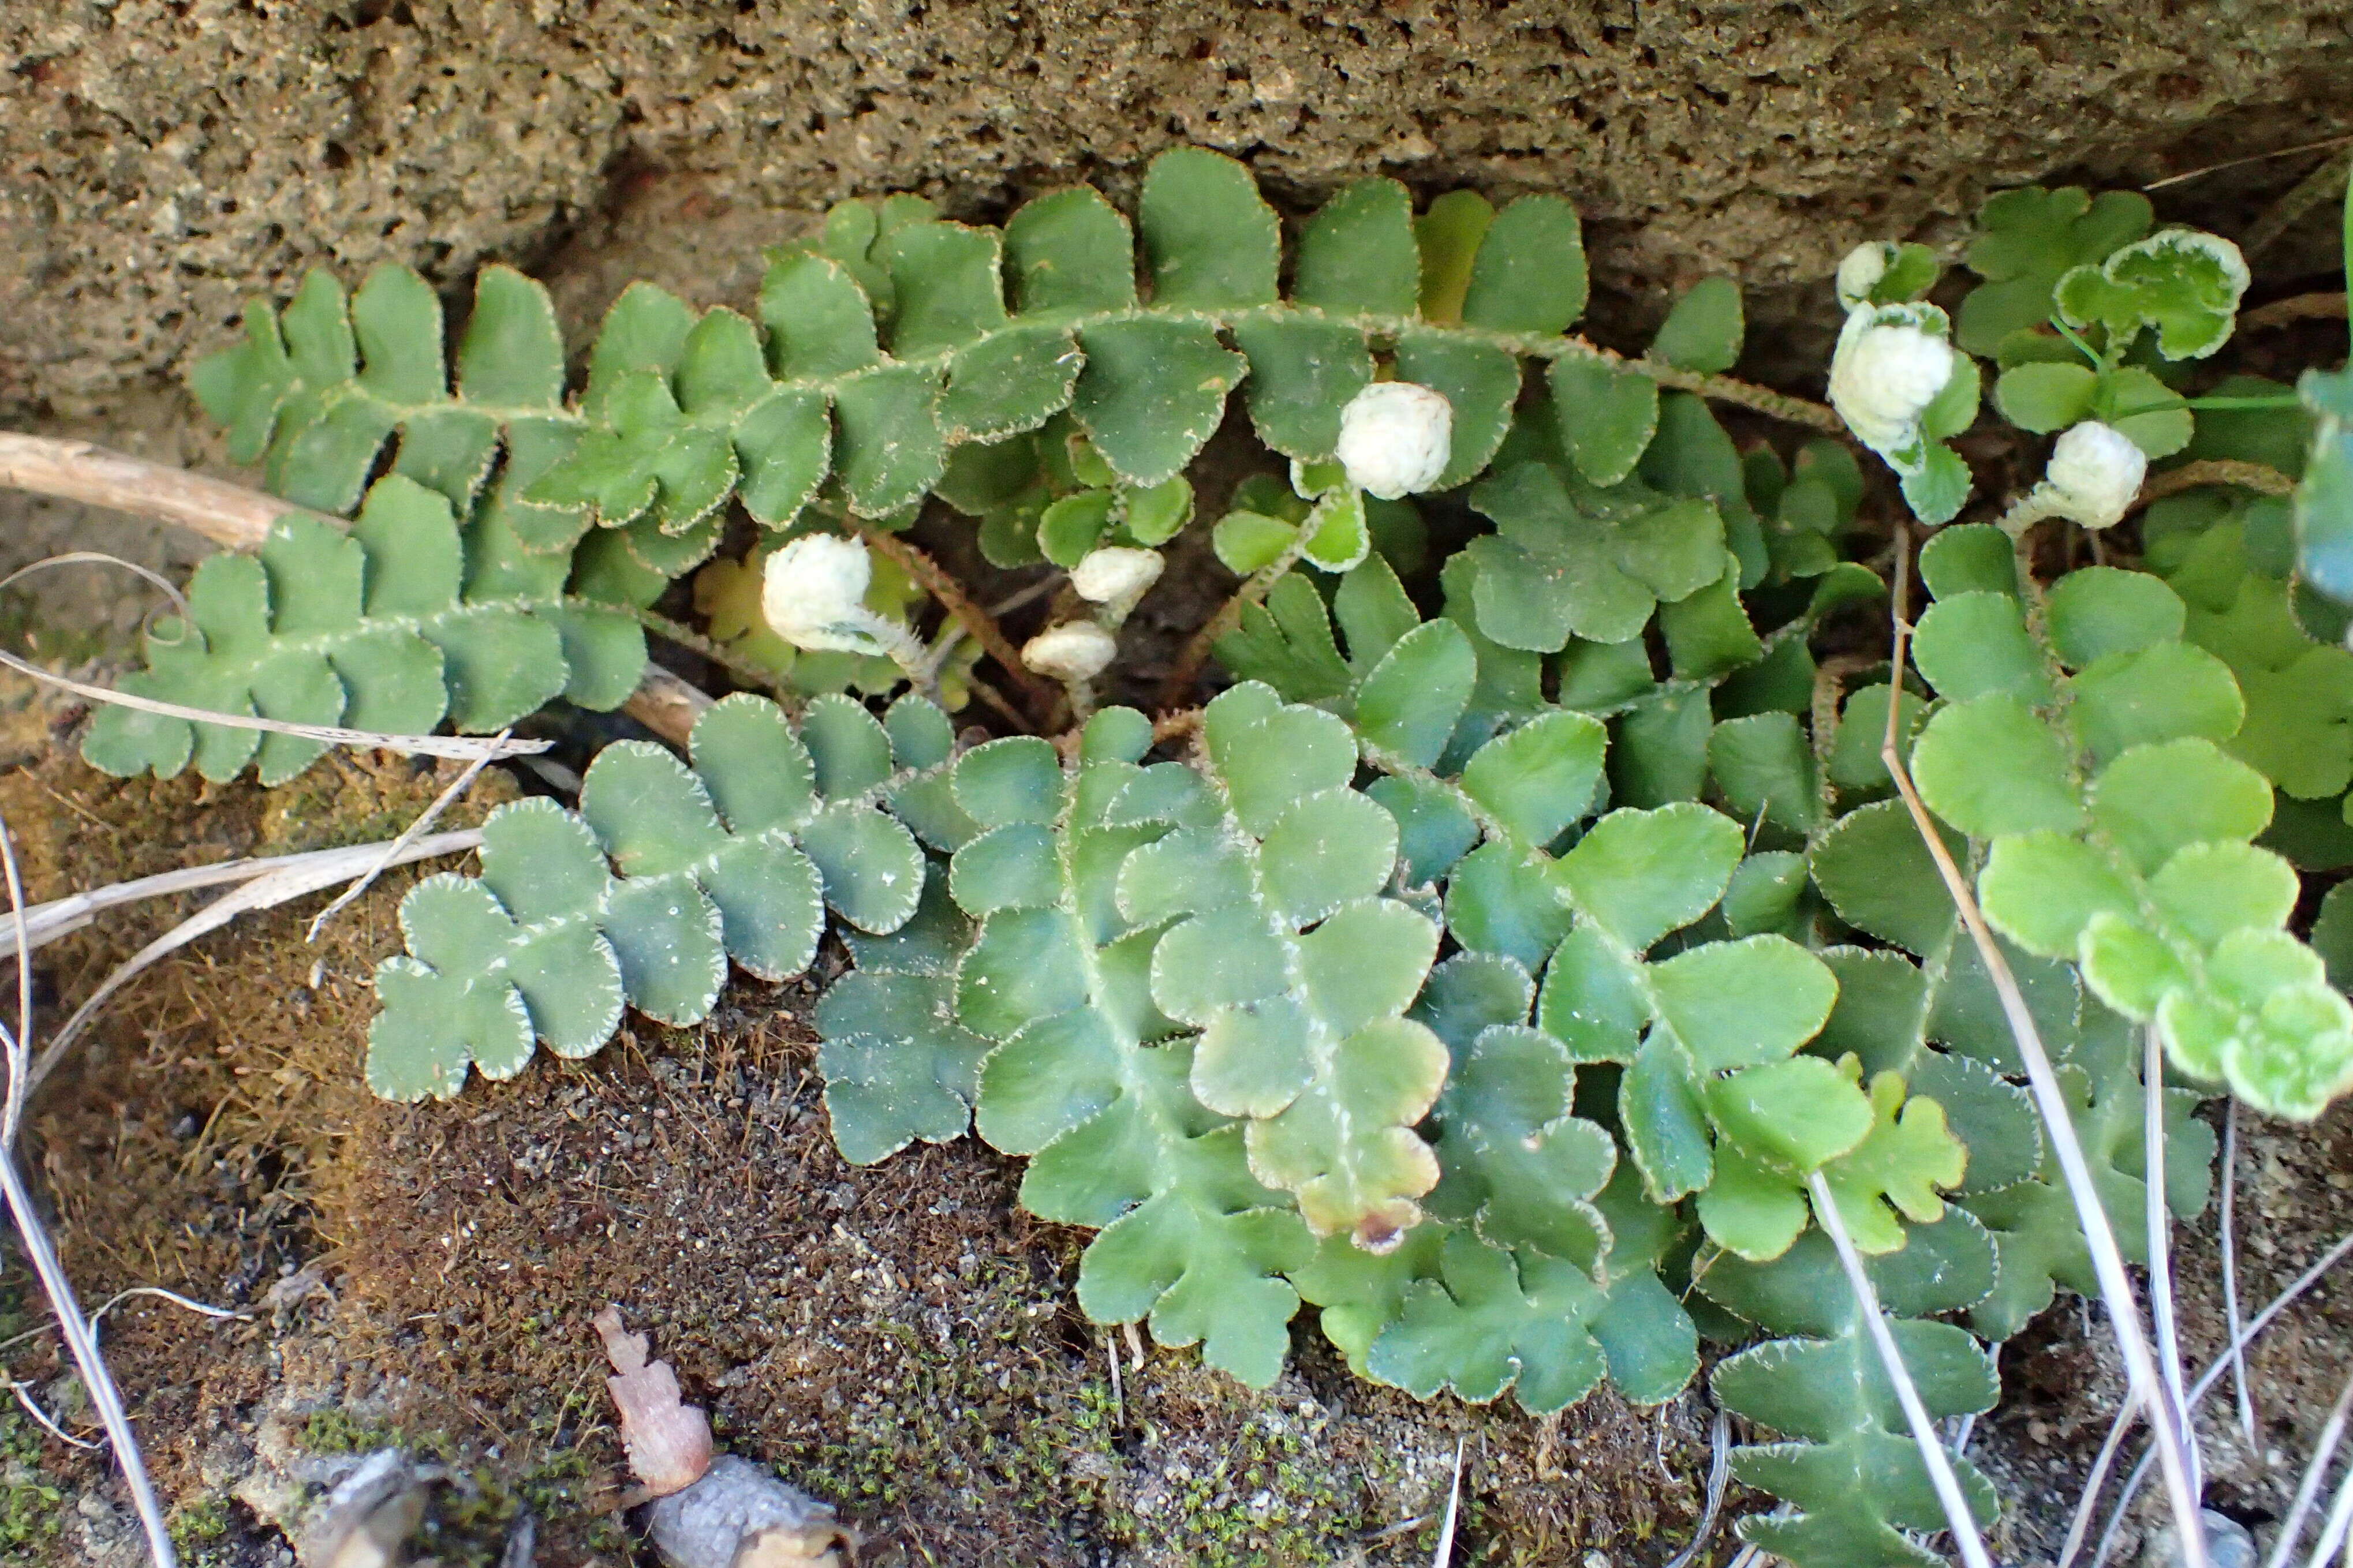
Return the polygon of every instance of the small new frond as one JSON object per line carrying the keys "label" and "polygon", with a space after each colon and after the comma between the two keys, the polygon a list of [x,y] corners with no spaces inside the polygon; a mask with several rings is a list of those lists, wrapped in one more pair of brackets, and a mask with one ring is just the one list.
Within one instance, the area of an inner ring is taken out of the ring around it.
{"label": "small new frond", "polygon": [[820,702],[797,736],[773,702],[740,695],[714,706],[695,726],[691,768],[659,747],[632,742],[608,746],[585,777],[577,813],[539,798],[500,807],[484,825],[480,878],[437,877],[417,887],[401,905],[407,954],[385,961],[376,976],[384,1009],[370,1029],[367,1078],[378,1093],[401,1100],[457,1094],[470,1065],[491,1079],[512,1077],[527,1063],[536,1037],[565,1057],[593,1054],[617,1028],[625,1004],[666,1025],[700,1022],[717,999],[730,961],[769,981],[800,973],[814,954],[828,905],[860,930],[892,932],[914,916],[925,876],[922,851],[907,829],[875,807],[878,796],[912,781],[896,772],[883,727],[845,699]]}

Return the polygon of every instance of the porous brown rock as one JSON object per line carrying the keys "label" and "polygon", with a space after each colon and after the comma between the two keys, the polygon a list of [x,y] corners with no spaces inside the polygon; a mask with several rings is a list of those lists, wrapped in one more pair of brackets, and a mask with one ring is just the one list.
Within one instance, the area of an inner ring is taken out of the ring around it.
{"label": "porous brown rock", "polygon": [[1748,0],[1334,5],[1198,0],[1166,3],[735,0],[5,0],[0,31],[0,419],[110,417],[130,394],[221,341],[246,295],[286,292],[304,267],[406,262],[451,285],[492,258],[539,269],[593,250],[596,268],[707,237],[744,242],[736,267],[691,268],[695,293],[737,287],[798,214],[853,193],[921,188],[958,212],[992,214],[1032,190],[1086,176],[1116,185],[1171,141],[1196,141],[1247,158],[1279,196],[1311,201],[1356,174],[1384,170],[1423,188],[1557,189],[1588,211],[1600,282],[1621,290],[1728,268],[1754,286],[1822,275],[1858,237],[1942,233],[1987,187],[2070,172],[2131,179],[2343,130],[2353,96],[2353,12],[2339,0],[1758,4]]}

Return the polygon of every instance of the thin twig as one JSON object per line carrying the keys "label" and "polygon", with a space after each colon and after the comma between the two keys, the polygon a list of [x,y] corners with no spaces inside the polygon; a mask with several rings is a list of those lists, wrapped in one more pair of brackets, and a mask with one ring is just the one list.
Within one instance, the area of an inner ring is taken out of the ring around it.
{"label": "thin twig", "polygon": [[1035,733],[1035,721],[1014,705],[1010,700],[975,672],[967,671],[963,679],[974,696],[1023,732]]}
{"label": "thin twig", "polygon": [[2210,174],[2222,172],[2274,158],[2337,146],[2353,140],[2353,136],[2337,135],[2204,165],[2158,180],[2140,188],[2145,192],[2152,192],[2199,178]]}
{"label": "thin twig", "polygon": [[1694,393],[1710,400],[1745,407],[1851,442],[1852,437],[1842,419],[1829,405],[1725,375],[1706,375],[1677,371],[1647,358],[1621,362],[1639,369],[1663,387]]}
{"label": "thin twig", "polygon": [[1153,736],[1155,744],[1164,744],[1176,740],[1189,738],[1199,731],[1204,711],[1198,706],[1162,713],[1154,722]]}
{"label": "thin twig", "polygon": [[86,442],[0,432],[0,485],[178,524],[235,550],[259,549],[276,522],[290,516],[311,517],[343,525],[343,521],[226,481],[140,459]]}
{"label": "thin twig", "polygon": [[2306,320],[2342,320],[2348,313],[2348,294],[2340,290],[2306,293],[2280,300],[2246,312],[2237,319],[2240,330],[2258,330],[2282,326]]}
{"label": "thin twig", "polygon": [[1817,1217],[1832,1242],[1854,1295],[1866,1329],[1905,1415],[1915,1444],[1944,1510],[1966,1568],[1994,1568],[1955,1472],[1885,1319],[1875,1292],[1828,1184],[1818,1171],[1808,1174],[1807,1184]]}
{"label": "thin twig", "polygon": [[960,584],[924,552],[887,531],[860,524],[856,531],[869,548],[901,567],[930,594],[943,607],[1007,672],[1031,704],[1041,711],[1060,700],[1060,690],[1023,664],[1018,651],[988,612],[967,595]]}
{"label": "thin twig", "polygon": [[715,703],[709,695],[658,664],[649,663],[638,686],[622,710],[669,743],[681,749],[688,746],[695,722]]}
{"label": "thin twig", "polygon": [[[2252,257],[2268,248],[2308,213],[2344,188],[2347,170],[2343,158],[2328,156],[2273,203],[2246,231],[2242,241],[2242,251]],[[2286,151],[2300,152],[2342,145],[2348,138],[2340,136]]]}
{"label": "thin twig", "polygon": [[1711,1459],[1703,1515],[1689,1543],[1666,1563],[1665,1568],[1689,1568],[1706,1547],[1714,1532],[1729,1479],[1730,1414],[1719,1406],[1714,1415],[1710,1428]]}
{"label": "thin twig", "polygon": [[1303,550],[1303,540],[1294,539],[1276,560],[1250,574],[1202,626],[1185,643],[1158,692],[1155,706],[1162,710],[1173,709],[1188,700],[1216,642],[1237,626],[1246,608],[1262,602],[1274,584],[1296,564]]}
{"label": "thin twig", "polygon": [[1114,1406],[1113,1431],[1124,1431],[1125,1426],[1123,1380],[1119,1348],[1106,1331],[1098,1336],[1106,1352],[1109,1365],[1111,1387]]}
{"label": "thin twig", "polygon": [[94,1336],[104,1317],[123,1301],[136,1298],[154,1298],[204,1317],[225,1321],[248,1321],[255,1315],[251,1312],[216,1306],[196,1300],[166,1289],[153,1286],[132,1286],[119,1291],[90,1314],[89,1321]]}
{"label": "thin twig", "polygon": [[[2160,1410],[2160,1379],[2119,1249],[2036,1022],[1968,885],[1914,784],[1896,741],[1897,703],[1892,702],[1882,757],[1983,962],[2027,1070],[2029,1081],[2082,1227],[2128,1378],[2137,1398],[2149,1411]],[[2152,1419],[2151,1429],[2181,1539],[2185,1568],[2209,1568],[2199,1507],[2175,1421]],[[1908,533],[1899,523],[1895,559],[1893,671],[1904,669],[1911,625],[1904,612],[1910,568]]]}
{"label": "thin twig", "polygon": [[2235,484],[2268,496],[2284,497],[2294,494],[2297,481],[2268,465],[2235,459],[2200,459],[2150,476],[2135,500],[2132,510],[2137,510],[2164,498],[2208,484]]}
{"label": "thin twig", "polygon": [[0,589],[11,586],[20,579],[36,573],[72,564],[99,564],[129,571],[160,590],[171,602],[174,611],[184,621],[193,618],[187,600],[179,588],[161,574],[142,564],[104,552],[77,551],[50,555],[20,567],[0,579]]}
{"label": "thin twig", "polygon": [[27,1384],[13,1378],[6,1378],[9,1392],[26,1413],[56,1439],[72,1447],[85,1451],[97,1449],[100,1444],[70,1434],[33,1398]]}
{"label": "thin twig", "polygon": [[1050,595],[1065,585],[1069,580],[1067,574],[1058,570],[1049,573],[1034,582],[1011,593],[986,607],[990,617],[999,619],[1014,611]]}
{"label": "thin twig", "polygon": [[2243,1328],[2236,1261],[2235,1224],[2235,1193],[2237,1184],[2238,1121],[2235,1098],[2225,1100],[2221,1156],[2221,1192],[2218,1225],[2221,1273],[2228,1333],[2234,1345],[2231,1357],[2237,1414],[2249,1457],[2259,1458],[2261,1453],[2257,1419],[2242,1349],[2234,1348]]}

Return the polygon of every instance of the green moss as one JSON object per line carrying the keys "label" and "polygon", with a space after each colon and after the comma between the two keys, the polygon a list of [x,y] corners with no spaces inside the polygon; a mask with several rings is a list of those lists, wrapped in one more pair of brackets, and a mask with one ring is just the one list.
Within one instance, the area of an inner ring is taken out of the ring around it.
{"label": "green moss", "polygon": [[[585,1503],[596,1471],[588,1457],[573,1447],[549,1450],[518,1475],[466,1460],[460,1444],[445,1433],[355,1418],[341,1407],[327,1406],[309,1414],[300,1441],[310,1452],[354,1455],[394,1446],[437,1461],[451,1471],[449,1482],[435,1488],[426,1515],[413,1538],[419,1551],[453,1568],[472,1568],[497,1561],[516,1514],[527,1508],[543,1522],[568,1522],[583,1547],[599,1552],[626,1553],[629,1538],[611,1515],[589,1513]],[[534,1436],[551,1436],[573,1405],[568,1399],[541,1429],[534,1424]]]}
{"label": "green moss", "polygon": [[226,1494],[210,1493],[175,1506],[167,1521],[170,1536],[178,1552],[183,1568],[227,1568],[233,1561],[231,1501]]}
{"label": "green moss", "polygon": [[1113,1396],[1107,1382],[1089,1381],[1073,1390],[1063,1379],[1042,1373],[1025,1347],[1039,1312],[1060,1306],[1051,1286],[1040,1287],[1025,1268],[999,1259],[987,1263],[965,1283],[974,1299],[966,1324],[978,1331],[945,1350],[903,1321],[871,1325],[896,1343],[899,1352],[869,1361],[889,1370],[863,1387],[841,1386],[847,1406],[831,1442],[767,1454],[796,1484],[854,1517],[879,1518],[948,1491],[999,1496],[1008,1512],[1085,1532],[1103,1507],[1099,1477],[1114,1473]]}
{"label": "green moss", "polygon": [[[56,1536],[60,1526],[62,1492],[41,1468],[43,1450],[41,1433],[10,1401],[0,1401],[0,1562],[15,1561],[15,1555]],[[22,1279],[12,1272],[0,1273],[0,1339],[23,1331],[27,1319]]]}
{"label": "green moss", "polygon": [[358,1421],[341,1406],[322,1406],[312,1411],[306,1419],[300,1440],[301,1446],[311,1452],[326,1455],[364,1453],[396,1445],[401,1438],[392,1426],[380,1423]]}
{"label": "green moss", "polygon": [[1174,1493],[1173,1507],[1155,1508],[1149,1516],[1125,1508],[1103,1521],[1106,1534],[1124,1544],[1167,1543],[1201,1568],[1293,1568],[1344,1560],[1368,1526],[1361,1510],[1365,1489],[1359,1479],[1323,1464],[1307,1436],[1288,1422],[1254,1419],[1243,1426],[1209,1473],[1187,1479]]}
{"label": "green moss", "polygon": [[13,1551],[29,1548],[54,1536],[59,1529],[61,1489],[51,1483],[40,1466],[42,1448],[40,1436],[33,1423],[12,1407],[0,1410],[0,1561],[6,1561]]}
{"label": "green moss", "polygon": [[220,1541],[227,1535],[230,1528],[229,1500],[222,1494],[206,1494],[191,1502],[184,1502],[175,1509],[169,1522],[173,1540],[184,1552]]}

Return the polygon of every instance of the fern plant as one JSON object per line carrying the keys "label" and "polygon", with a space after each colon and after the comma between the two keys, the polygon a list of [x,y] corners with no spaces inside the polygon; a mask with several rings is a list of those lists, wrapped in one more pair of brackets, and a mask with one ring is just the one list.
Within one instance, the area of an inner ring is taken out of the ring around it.
{"label": "fern plant", "polygon": [[[1090,1230],[1078,1300],[1260,1386],[1281,1374],[1302,1305],[1358,1374],[1411,1391],[1557,1411],[1606,1379],[1646,1405],[1688,1387],[1714,1338],[1717,1398],[1780,1438],[1740,1449],[1736,1472],[1789,1506],[1742,1533],[1806,1568],[1915,1564],[1944,1519],[1822,1226],[1830,1209],[1862,1253],[1932,1415],[1988,1408],[1995,1343],[2092,1270],[1989,975],[1881,753],[1892,735],[2025,994],[2114,1229],[2141,1249],[2149,1201],[2198,1212],[2213,1152],[2202,1096],[2308,1118],[2353,1084],[2353,1011],[2295,929],[2298,873],[2353,864],[2353,688],[2344,648],[2342,379],[2199,381],[2230,338],[2247,274],[2227,241],[2155,225],[2143,197],[2028,189],[1987,203],[1960,289],[1920,245],[1866,244],[1838,272],[1847,314],[1823,407],[1728,379],[1746,329],[1729,279],[1690,289],[1639,357],[1567,336],[1588,297],[1577,214],[1557,197],[1412,199],[1385,179],[1342,189],[1292,241],[1240,163],[1182,148],[1153,161],[1132,221],[1091,189],[1040,195],[996,229],[947,222],[913,197],[844,204],[807,244],[775,251],[753,316],[631,288],[605,318],[575,393],[544,292],[492,268],[448,355],[439,303],[413,274],[379,270],[348,299],[322,274],[195,374],[197,394],[282,496],[355,521],[289,520],[257,559],[208,562],[134,683],[193,707],[400,730],[504,728],[552,700],[617,705],[670,604],[783,697],[728,696],[701,719],[687,755],[622,741],[587,768],[575,809],[532,799],[491,816],[477,875],[431,878],[406,897],[367,1067],[379,1092],[413,1100],[600,1047],[629,1006],[673,1024],[706,1016],[733,963],[765,980],[803,972],[834,911],[850,965],[818,1002],[819,1064],[836,1143],[859,1163],[966,1133],[1024,1160],[1023,1205]],[[1195,526],[1240,586],[1198,637],[1225,689],[1156,721],[1094,692],[1166,548]],[[86,742],[101,767],[291,777],[316,752],[286,737],[110,712]],[[877,576],[860,547],[924,521],[1056,594],[1021,654],[945,575]],[[1989,521],[1962,521],[1982,400],[2026,443],[2056,435],[2042,479]],[[934,699],[991,692],[984,661],[1063,683],[1066,710],[961,735]],[[1927,525],[1907,661],[1884,657],[1897,506]],[[1268,462],[1220,493],[1189,469],[1236,392]],[[2163,1193],[2148,1194],[2140,1030],[2165,1043]],[[2051,519],[2108,531],[2107,563],[2081,565]],[[1718,417],[1728,405],[1802,430],[1795,442]],[[2168,494],[2123,528],[2152,462]],[[2323,945],[2353,954],[2338,899]]]}

